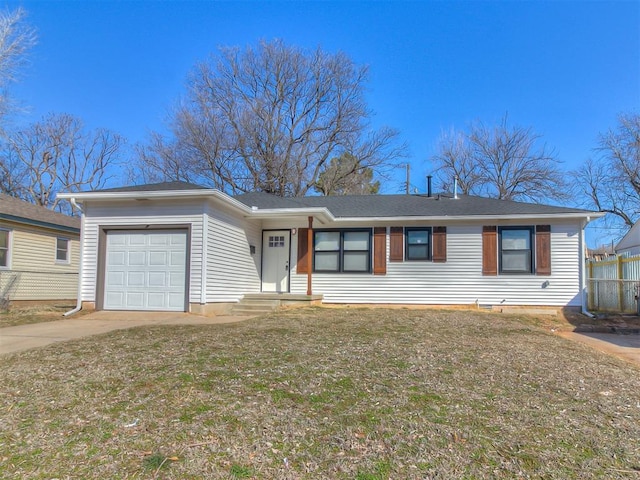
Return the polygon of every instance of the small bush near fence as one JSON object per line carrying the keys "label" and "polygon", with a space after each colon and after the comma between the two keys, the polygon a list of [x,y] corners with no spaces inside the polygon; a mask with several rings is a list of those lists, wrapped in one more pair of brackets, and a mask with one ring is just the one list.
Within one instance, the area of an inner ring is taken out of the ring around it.
{"label": "small bush near fence", "polygon": [[637,297],[640,293],[640,256],[618,256],[612,259],[600,260],[588,260],[587,265],[588,277],[587,281],[588,301],[588,308],[595,311],[628,313],[637,313],[638,309],[637,302]]}

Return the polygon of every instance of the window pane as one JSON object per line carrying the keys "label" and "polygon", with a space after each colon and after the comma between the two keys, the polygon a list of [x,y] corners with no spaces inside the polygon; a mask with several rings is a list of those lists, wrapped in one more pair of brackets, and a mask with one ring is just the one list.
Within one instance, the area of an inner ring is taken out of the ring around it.
{"label": "window pane", "polygon": [[284,247],[285,243],[284,236],[269,236],[269,247],[271,248],[275,248]]}
{"label": "window pane", "polygon": [[7,249],[8,247],[8,240],[9,232],[7,231],[0,230],[0,248]]}
{"label": "window pane", "polygon": [[502,236],[502,250],[523,250],[530,249],[530,230],[502,230],[501,234]]}
{"label": "window pane", "polygon": [[531,272],[530,251],[503,251],[502,256],[502,271],[507,272]]}
{"label": "window pane", "polygon": [[412,260],[424,259],[428,259],[428,245],[408,245],[407,252],[407,259]]}
{"label": "window pane", "polygon": [[315,252],[315,270],[322,271],[339,271],[339,261],[338,263],[339,256],[339,252]]}
{"label": "window pane", "polygon": [[315,232],[315,251],[335,251],[340,249],[340,232]]}
{"label": "window pane", "polygon": [[343,270],[346,271],[365,271],[365,272],[369,270],[369,257],[368,252],[344,252],[344,265]]}
{"label": "window pane", "polygon": [[408,244],[428,244],[428,231],[424,230],[408,230],[407,232]]}
{"label": "window pane", "polygon": [[8,251],[5,249],[0,249],[0,267],[7,267],[8,265]]}
{"label": "window pane", "polygon": [[369,240],[370,236],[369,232],[363,231],[359,232],[344,232],[344,250],[369,250]]}
{"label": "window pane", "polygon": [[68,259],[68,240],[59,238],[57,240],[56,259],[59,261],[67,261]]}

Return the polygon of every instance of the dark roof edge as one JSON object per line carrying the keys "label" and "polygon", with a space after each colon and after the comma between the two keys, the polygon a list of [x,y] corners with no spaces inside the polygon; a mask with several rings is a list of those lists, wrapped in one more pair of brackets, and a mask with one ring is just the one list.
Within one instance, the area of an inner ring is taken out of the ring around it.
{"label": "dark roof edge", "polygon": [[0,218],[18,223],[47,228],[54,230],[64,231],[65,232],[80,233],[80,229],[78,228],[66,226],[58,224],[40,221],[18,216],[8,214],[0,213]]}

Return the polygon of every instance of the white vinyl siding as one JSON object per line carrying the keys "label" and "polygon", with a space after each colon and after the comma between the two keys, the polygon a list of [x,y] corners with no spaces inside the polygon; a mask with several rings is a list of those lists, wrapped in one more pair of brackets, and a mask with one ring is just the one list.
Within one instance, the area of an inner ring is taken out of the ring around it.
{"label": "white vinyl siding", "polygon": [[[260,273],[262,242],[262,230],[259,222],[249,222],[219,208],[210,208],[208,212],[207,222],[208,227],[207,250],[206,299],[207,303],[230,302],[237,302],[245,293],[260,293]],[[251,254],[251,246],[255,247],[255,253]]]}
{"label": "white vinyl siding", "polygon": [[[143,202],[133,205],[128,203],[116,204],[88,204],[85,209],[85,261],[82,274],[82,301],[96,302],[96,285],[98,261],[98,239],[101,228],[149,225],[156,228],[166,225],[191,225],[188,294],[189,303],[237,302],[244,294],[260,292],[261,230],[260,222],[249,222],[218,205],[214,206],[201,201],[179,203],[173,202]],[[255,254],[250,253],[250,246],[255,246]]]}
{"label": "white vinyl siding", "polygon": [[200,303],[201,277],[202,267],[203,209],[202,204],[195,202],[177,204],[173,202],[140,202],[133,205],[127,203],[98,205],[87,205],[85,209],[84,235],[85,239],[84,261],[82,275],[82,301],[96,302],[96,284],[98,272],[98,241],[100,226],[107,229],[111,226],[119,227],[149,225],[155,227],[166,225],[190,225],[191,229],[190,259],[188,261],[190,275],[188,285],[189,303]]}
{"label": "white vinyl siding", "polygon": [[[580,254],[579,244],[580,228],[577,224],[552,224],[551,231],[552,258],[551,263],[552,275],[543,278],[532,275],[501,275],[490,277],[482,276],[482,225],[447,225],[447,261],[443,263],[423,262],[387,262],[387,275],[313,273],[313,294],[323,294],[323,301],[329,303],[373,303],[451,305],[517,305],[580,306],[579,270]],[[305,293],[307,276],[295,274],[296,268],[292,269],[291,288],[292,293]],[[296,245],[294,240],[292,258],[297,258]],[[549,220],[531,223],[549,224]],[[387,236],[387,259],[390,242]]]}

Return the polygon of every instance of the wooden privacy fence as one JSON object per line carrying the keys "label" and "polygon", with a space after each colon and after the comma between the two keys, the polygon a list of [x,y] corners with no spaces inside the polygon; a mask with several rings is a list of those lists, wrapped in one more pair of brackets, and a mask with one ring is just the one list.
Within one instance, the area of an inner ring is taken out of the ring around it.
{"label": "wooden privacy fence", "polygon": [[627,257],[623,256],[618,256],[612,259],[600,260],[588,260],[587,265],[588,279],[587,277],[588,306],[589,310],[626,313],[638,313],[637,297],[640,293],[640,256]]}

